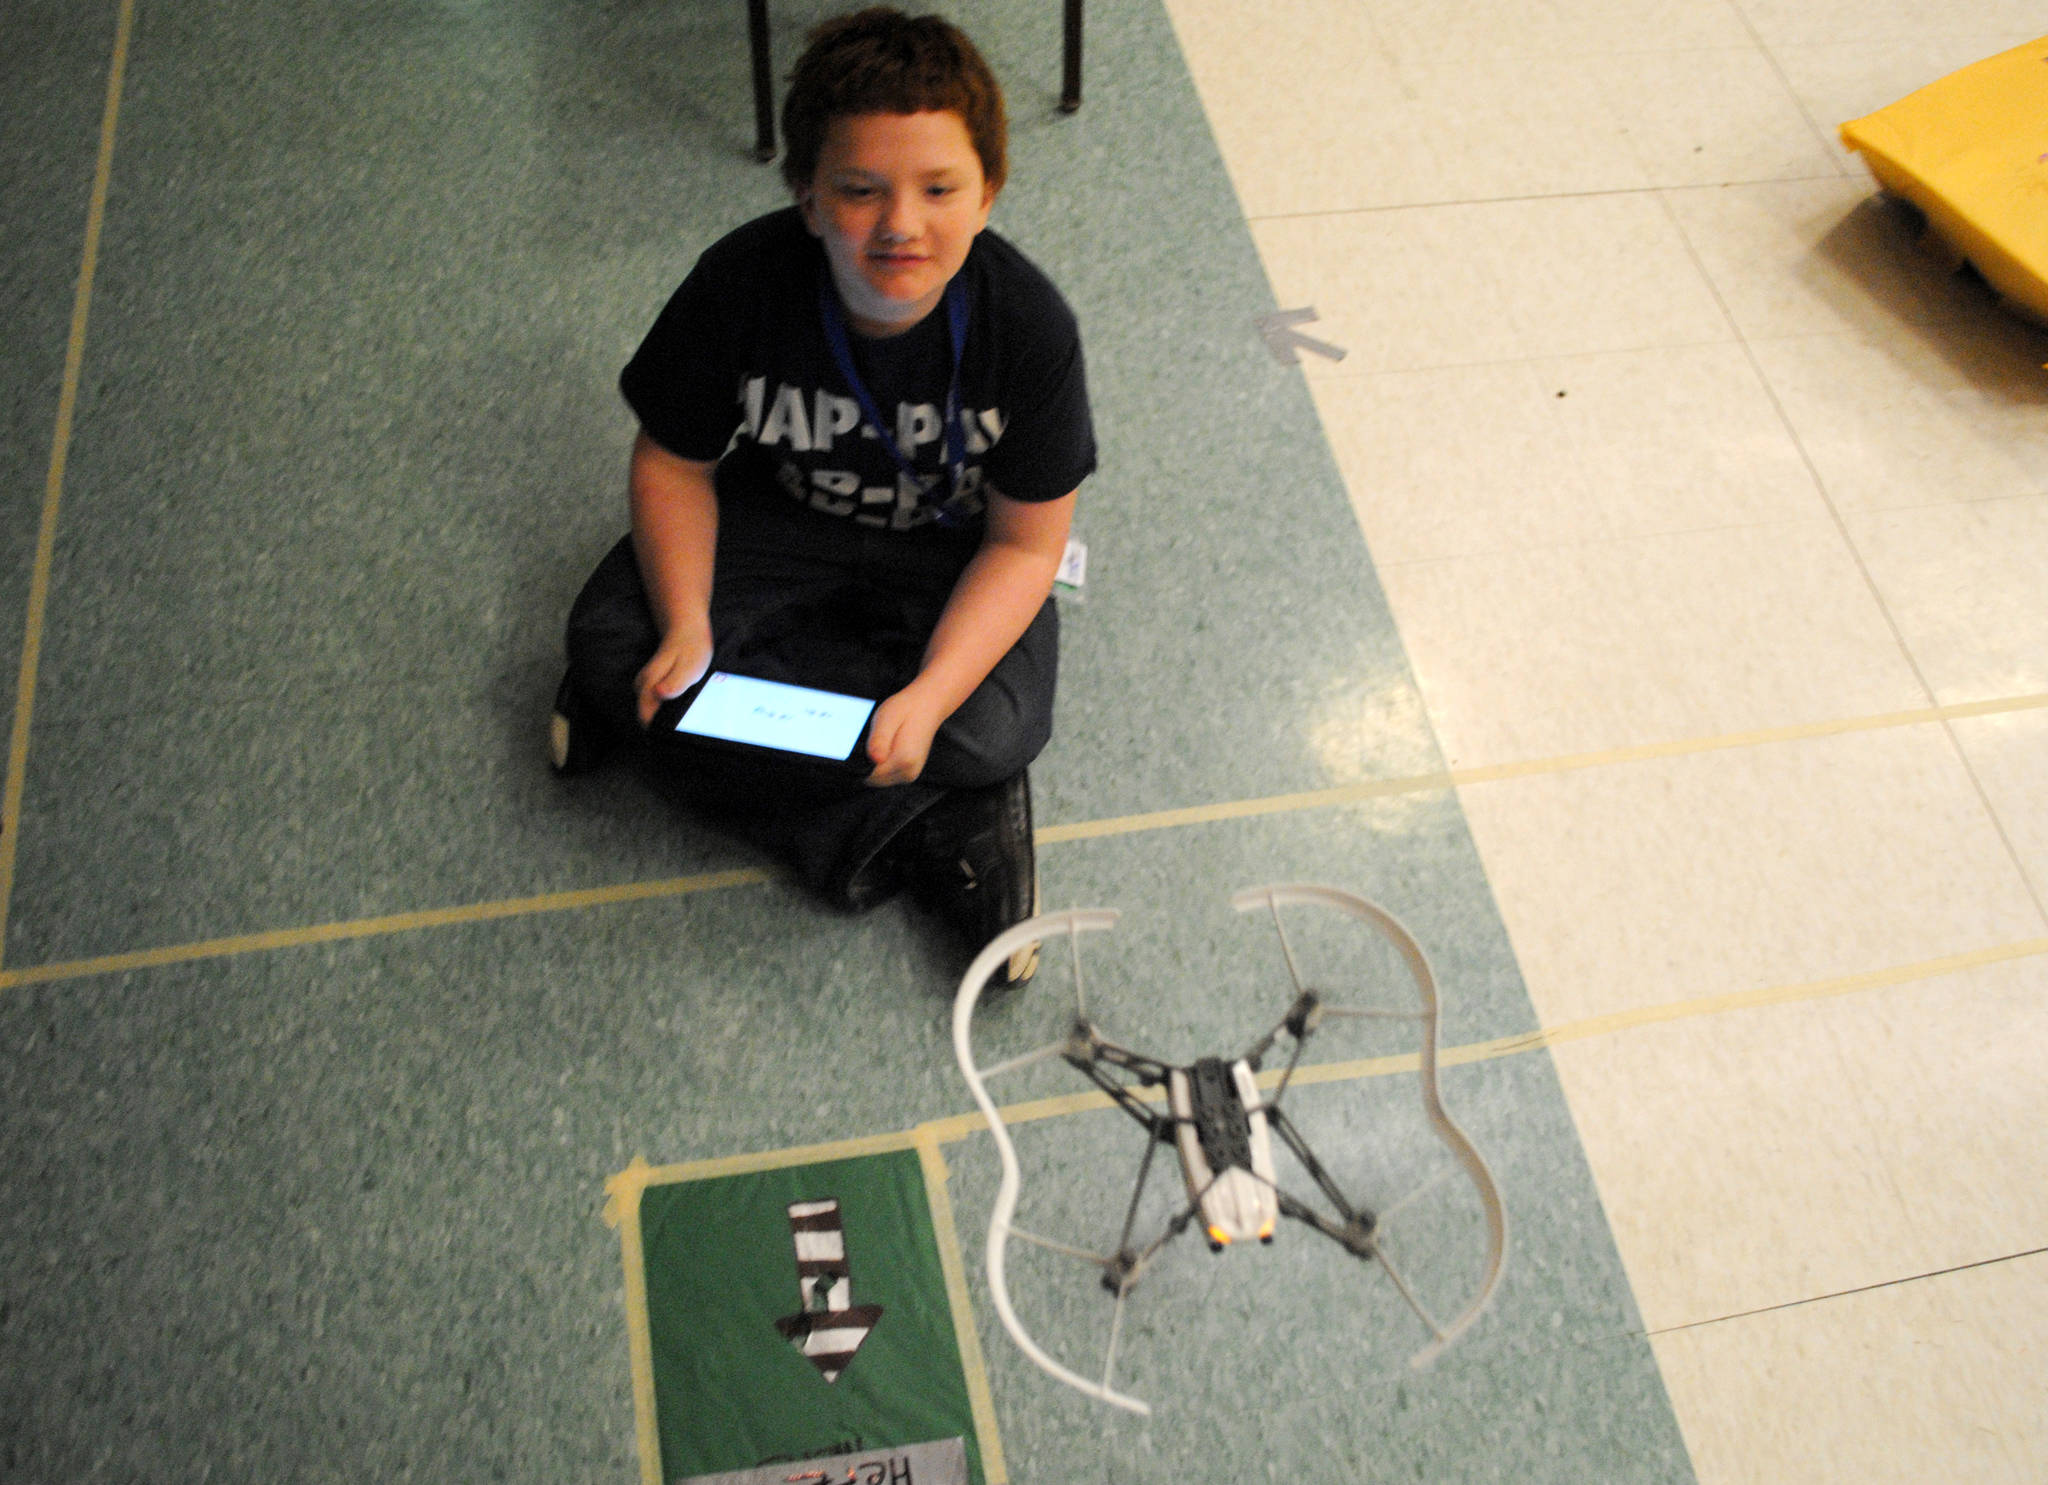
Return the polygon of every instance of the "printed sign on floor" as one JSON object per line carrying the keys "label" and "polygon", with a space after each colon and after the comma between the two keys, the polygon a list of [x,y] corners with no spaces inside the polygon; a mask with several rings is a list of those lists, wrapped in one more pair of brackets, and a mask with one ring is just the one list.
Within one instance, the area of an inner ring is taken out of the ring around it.
{"label": "printed sign on floor", "polygon": [[947,1440],[762,1467],[758,1469],[694,1477],[681,1485],[967,1485],[968,1475],[963,1440]]}
{"label": "printed sign on floor", "polygon": [[634,1325],[636,1388],[642,1408],[643,1477],[668,1485],[835,1485],[868,1480],[936,1485],[998,1485],[1002,1473],[987,1469],[961,1344],[973,1336],[954,1308],[920,1151],[906,1148],[813,1163],[669,1180],[640,1164],[611,1183],[627,1255],[629,1303],[640,1306]]}

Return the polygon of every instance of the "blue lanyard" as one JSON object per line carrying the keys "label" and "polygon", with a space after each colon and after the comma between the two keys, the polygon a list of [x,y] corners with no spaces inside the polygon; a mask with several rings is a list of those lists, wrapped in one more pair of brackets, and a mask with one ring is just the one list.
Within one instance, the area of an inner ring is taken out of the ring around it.
{"label": "blue lanyard", "polygon": [[[966,441],[960,403],[960,375],[967,329],[968,307],[964,275],[956,274],[946,288],[944,299],[951,350],[951,371],[943,418],[943,451],[947,484],[946,499],[933,507],[939,524],[954,524],[962,518],[953,508],[965,466]],[[838,369],[851,388],[864,415],[903,474],[915,484],[918,478],[913,464],[899,446],[854,363],[845,316],[828,268],[820,274],[819,300],[821,323]]]}

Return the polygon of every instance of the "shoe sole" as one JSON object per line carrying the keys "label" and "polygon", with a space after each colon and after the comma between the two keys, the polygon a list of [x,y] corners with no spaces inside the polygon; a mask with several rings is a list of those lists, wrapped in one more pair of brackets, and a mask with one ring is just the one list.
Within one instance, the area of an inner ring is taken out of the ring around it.
{"label": "shoe sole", "polygon": [[[1006,962],[1005,988],[1019,988],[1034,978],[1039,965],[1040,946],[1034,941],[1013,953]],[[1034,860],[1032,900],[1029,916],[1036,917],[1041,911],[1040,883]]]}
{"label": "shoe sole", "polygon": [[590,773],[600,765],[606,752],[606,739],[576,699],[566,676],[558,687],[549,723],[547,745],[549,763],[556,776],[568,778]]}

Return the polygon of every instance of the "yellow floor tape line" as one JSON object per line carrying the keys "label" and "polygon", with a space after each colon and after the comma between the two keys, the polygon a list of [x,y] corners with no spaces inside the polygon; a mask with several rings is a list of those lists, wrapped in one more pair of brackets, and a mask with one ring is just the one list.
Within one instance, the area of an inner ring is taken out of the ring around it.
{"label": "yellow floor tape line", "polygon": [[84,353],[101,232],[105,218],[120,105],[133,22],[133,0],[122,0],[118,15],[95,170],[77,282],[28,599],[4,789],[0,794],[0,953],[4,953],[17,854],[34,699],[55,548],[56,531]]}

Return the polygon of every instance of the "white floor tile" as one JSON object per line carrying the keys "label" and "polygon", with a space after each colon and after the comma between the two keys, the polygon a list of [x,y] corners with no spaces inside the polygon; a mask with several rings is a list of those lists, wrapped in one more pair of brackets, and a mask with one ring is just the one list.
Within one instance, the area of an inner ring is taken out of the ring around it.
{"label": "white floor tile", "polygon": [[1467,785],[1459,793],[1539,1018],[1547,1026],[1729,993],[1813,983],[2028,941],[2048,931],[1958,755],[1939,723]]}
{"label": "white floor tile", "polygon": [[1900,44],[1920,42],[1927,38],[2013,32],[2030,37],[2048,33],[2048,8],[2039,0],[1974,0],[1962,6],[1951,0],[1733,0],[1767,47],[1804,46],[1882,41]]}
{"label": "white floor tile", "polygon": [[2002,715],[1958,720],[1952,724],[1956,736],[2004,832],[2038,895],[2048,901],[2048,709],[2036,709]]}
{"label": "white floor tile", "polygon": [[1509,297],[1496,277],[1487,238],[1493,207],[1443,206],[1280,218],[1253,223],[1253,233],[1279,306],[1313,305],[1320,318],[1308,331],[1347,350],[1338,364],[1310,356],[1302,363],[1312,381],[1384,371],[1511,361],[1526,354],[1509,312]]}
{"label": "white floor tile", "polygon": [[1686,0],[1585,0],[1581,3],[1490,6],[1415,3],[1411,0],[1366,0],[1377,30],[1397,56],[1436,63],[1453,63],[1480,53],[1590,57],[1616,53],[1638,53],[1652,47],[1686,49],[1753,45],[1753,36],[1730,6]]}
{"label": "white floor tile", "polygon": [[[1937,33],[1881,40],[1857,39],[1826,45],[1790,45],[1773,47],[1771,53],[1809,113],[1832,137],[1841,124],[1867,116],[1966,66],[2021,45],[2042,32],[2021,30],[1959,35]],[[2048,27],[2048,11],[2044,11],[2043,24]]]}
{"label": "white floor tile", "polygon": [[1566,421],[1539,367],[1521,361],[1314,382],[1316,402],[1373,560],[1383,575],[1403,563],[1555,544],[1589,520],[1588,486],[1566,447]]}
{"label": "white floor tile", "polygon": [[2048,1096],[2030,1067],[2048,1025],[2048,952],[2032,956],[1917,983],[1627,1029],[1557,1048],[1558,1068],[1637,1298],[1650,1329],[1686,1325],[2041,1249],[2048,1241],[2048,1201],[2037,1137]]}
{"label": "white floor tile", "polygon": [[1847,517],[1847,529],[1915,660],[1942,702],[1952,704],[2048,692],[2048,505],[2048,495],[1871,513]]}
{"label": "white floor tile", "polygon": [[1435,4],[1401,4],[1396,0],[1360,0],[1358,7],[1368,18],[1374,35],[1388,57],[1403,66],[1452,66],[1483,55],[1565,55],[1573,50],[1558,9],[1547,5],[1481,7]]}
{"label": "white floor tile", "polygon": [[1875,183],[1863,177],[1671,191],[1670,207],[1743,335],[1752,339],[1859,331],[1882,336],[1896,334],[1899,326],[1983,315],[1986,296],[1920,248],[1917,224],[1880,198]]}
{"label": "white floor tile", "polygon": [[1863,1111],[1884,1167],[1906,1199],[1909,1240],[1904,1246],[1928,1272],[2048,1247],[2048,1152],[2041,1135],[2048,1127],[2048,1080],[2040,1075],[2041,1048],[2048,1045],[2048,952],[1845,1000],[1834,1029],[1843,1057],[1859,1074]]}
{"label": "white floor tile", "polygon": [[1560,356],[1732,340],[1735,331],[1664,203],[1652,193],[1621,193],[1507,202],[1486,206],[1481,225],[1492,271],[1507,300],[1505,311],[1527,356]]}
{"label": "white floor tile", "polygon": [[1827,512],[1812,478],[1742,350],[1731,344],[1329,380],[1314,384],[1316,400],[1375,562],[1384,569],[1444,558],[1526,553],[1539,548],[1682,531],[1819,519]]}
{"label": "white floor tile", "polygon": [[1280,218],[1254,223],[1254,234],[1279,304],[1315,306],[1321,316],[1318,333],[1349,352],[1343,362],[1305,361],[1311,380],[1534,357],[1730,341],[1734,332],[1667,211],[1651,194],[1628,193]]}
{"label": "white floor tile", "polygon": [[[1445,199],[1411,192],[1428,179],[1425,137],[1399,106],[1413,103],[1364,8],[1334,0],[1309,0],[1283,7],[1254,7],[1231,0],[1168,0],[1167,10],[1243,209],[1253,219],[1289,210],[1324,211],[1391,201]],[[1374,179],[1380,183],[1377,193],[1359,187]]]}
{"label": "white floor tile", "polygon": [[[1849,512],[2048,493],[2048,449],[2028,446],[2044,434],[2036,424],[2048,421],[2048,406],[2031,405],[2026,385],[2016,380],[2023,366],[2039,382],[2039,365],[1990,348],[1965,367],[1923,340],[1893,335],[1876,340],[1847,334],[1758,341],[1752,346],[1758,363],[1836,510]],[[2027,426],[1998,416],[2000,409],[2016,404],[2036,416]]]}
{"label": "white floor tile", "polygon": [[1833,522],[1813,521],[1645,538],[1571,548],[1383,568],[1381,576],[1429,710],[1453,767],[1477,766],[1914,709],[1928,702]]}
{"label": "white floor tile", "polygon": [[[1405,201],[1481,201],[1640,189],[1653,183],[1630,147],[1624,124],[1609,111],[1600,80],[1579,58],[1490,55],[1466,61],[1402,68],[1398,80],[1413,98],[1387,108],[1388,116],[1414,122],[1429,142],[1426,177],[1397,180],[1386,196],[1368,176],[1354,184],[1360,206]],[[1353,130],[1375,128],[1379,115],[1372,113],[1350,125]],[[1338,150],[1349,148],[1350,141],[1340,132],[1331,141]]]}
{"label": "white floor tile", "polygon": [[1283,214],[1639,188],[1649,181],[1604,108],[1596,82],[1576,58],[1483,52],[1456,62],[1403,57],[1378,30],[1370,13],[1347,0],[1317,0],[1257,9],[1207,0],[1175,0],[1167,7],[1244,209],[1254,219]]}
{"label": "white floor tile", "polygon": [[1654,1336],[1654,1347],[1702,1485],[1777,1485],[1789,1481],[1916,1485],[1934,1479],[1995,1484],[2038,1481],[2048,1458],[2048,1399],[2041,1386],[2048,1349],[2038,1296],[2048,1281],[2048,1260],[2033,1256]]}
{"label": "white floor tile", "polygon": [[1856,1073],[1837,1049],[1831,1004],[1788,1005],[1648,1026],[1555,1048],[1555,1063],[1640,1311],[1652,1332],[1908,1276],[1915,1270],[1899,1239],[1908,1215],[1906,1195],[1895,1190],[1856,1098]]}
{"label": "white floor tile", "polygon": [[1810,120],[1770,59],[1751,45],[1732,48],[1648,51],[1588,60],[1612,117],[1626,130],[1630,147],[1650,181],[1666,187],[1839,176],[1843,171],[1831,138]]}
{"label": "white floor tile", "polygon": [[2048,329],[2001,311],[1931,337],[1939,352],[1957,368],[1965,383],[1964,403],[1992,438],[2034,470],[2048,470],[2048,374]]}
{"label": "white floor tile", "polygon": [[1965,1342],[1970,1360],[1961,1365],[1988,1405],[1986,1413],[2021,1481],[2037,1482],[2048,1475],[2048,1306],[2041,1298],[2048,1290],[2048,1256],[2037,1252],[1943,1277],[1953,1315],[1968,1338]]}
{"label": "white floor tile", "polygon": [[1819,517],[1825,510],[1812,477],[1747,356],[1734,345],[1711,345],[1545,361],[1538,368],[1555,382],[1554,402],[1568,427],[1567,448],[1604,519],[1597,536],[1623,537],[1663,532],[1790,522]]}

